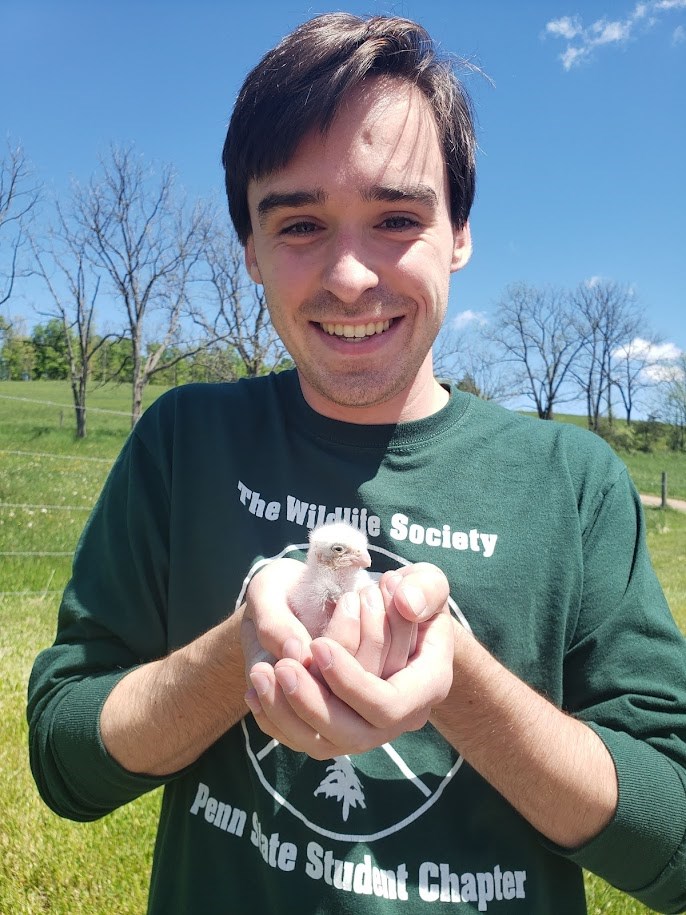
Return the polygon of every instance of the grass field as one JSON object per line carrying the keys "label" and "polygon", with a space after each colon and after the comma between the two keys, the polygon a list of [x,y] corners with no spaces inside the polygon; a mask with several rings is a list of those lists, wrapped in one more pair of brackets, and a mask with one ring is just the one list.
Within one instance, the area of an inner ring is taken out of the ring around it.
{"label": "grass field", "polygon": [[[27,679],[36,653],[52,641],[60,592],[69,574],[70,558],[87,514],[128,431],[128,389],[94,389],[90,405],[106,412],[89,413],[89,437],[84,441],[74,441],[68,387],[63,383],[0,383],[0,701],[0,915],[106,915],[139,915],[144,911],[160,793],[147,796],[95,824],[74,824],[56,818],[38,799],[28,768],[26,748],[25,699]],[[686,632],[686,514],[655,509],[646,511],[651,555],[680,627]],[[587,878],[590,914],[638,915],[651,911],[618,893],[597,878]],[[643,491],[658,493],[663,460],[670,456],[662,453],[629,466]],[[686,497],[686,456],[680,454],[667,469],[670,476]],[[149,390],[148,402],[161,390]]]}
{"label": "grass field", "polygon": [[[652,453],[646,453],[636,449],[629,451],[620,449],[618,452],[630,471],[633,480],[640,492],[655,495],[661,495],[661,477],[663,472],[667,474],[668,497],[686,500],[686,454],[671,451],[667,446],[666,439],[663,426],[663,433],[657,437]],[[569,422],[585,428],[587,424],[585,417],[580,416],[559,414],[557,420],[563,422]],[[626,432],[626,423],[622,420],[616,420],[616,427],[619,434]]]}

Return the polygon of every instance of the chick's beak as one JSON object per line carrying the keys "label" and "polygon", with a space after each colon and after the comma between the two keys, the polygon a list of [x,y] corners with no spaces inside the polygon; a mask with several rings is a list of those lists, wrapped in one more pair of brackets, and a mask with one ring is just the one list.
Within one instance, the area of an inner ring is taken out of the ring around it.
{"label": "chick's beak", "polygon": [[358,552],[359,562],[360,568],[367,568],[371,566],[372,562],[368,550],[365,549]]}

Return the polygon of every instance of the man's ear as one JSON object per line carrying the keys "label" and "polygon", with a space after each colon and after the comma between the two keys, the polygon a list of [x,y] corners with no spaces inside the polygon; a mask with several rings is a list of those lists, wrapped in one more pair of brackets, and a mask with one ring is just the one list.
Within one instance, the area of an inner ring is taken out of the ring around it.
{"label": "man's ear", "polygon": [[251,278],[256,284],[262,284],[261,274],[256,259],[254,245],[254,240],[252,235],[250,235],[244,249],[244,254],[246,267]]}
{"label": "man's ear", "polygon": [[470,258],[472,251],[471,233],[469,222],[466,222],[462,228],[453,230],[454,238],[453,253],[451,263],[451,272],[456,272],[466,265]]}

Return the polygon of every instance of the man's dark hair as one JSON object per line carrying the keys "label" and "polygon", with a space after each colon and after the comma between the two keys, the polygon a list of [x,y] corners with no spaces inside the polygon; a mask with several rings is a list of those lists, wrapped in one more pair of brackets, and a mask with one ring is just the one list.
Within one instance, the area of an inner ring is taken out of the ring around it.
{"label": "man's dark hair", "polygon": [[451,219],[456,228],[462,228],[468,219],[475,188],[475,140],[471,103],[450,62],[439,54],[428,32],[410,19],[377,16],[364,19],[345,13],[332,13],[318,16],[301,25],[264,56],[247,77],[238,96],[229,126],[222,156],[230,214],[239,238],[244,245],[252,231],[247,200],[248,184],[286,166],[304,137],[315,128],[324,132],[330,127],[347,93],[368,77],[385,76],[405,80],[419,87],[432,109],[449,176]]}

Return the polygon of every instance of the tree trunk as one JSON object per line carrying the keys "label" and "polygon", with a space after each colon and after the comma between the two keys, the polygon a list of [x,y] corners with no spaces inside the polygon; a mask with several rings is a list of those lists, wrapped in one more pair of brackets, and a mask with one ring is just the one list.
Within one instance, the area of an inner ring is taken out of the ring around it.
{"label": "tree trunk", "polygon": [[134,379],[132,405],[131,424],[132,428],[136,425],[142,413],[142,403],[144,387],[144,383],[142,378],[138,377]]}

